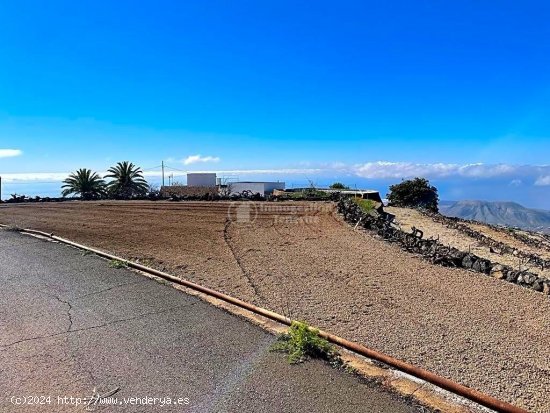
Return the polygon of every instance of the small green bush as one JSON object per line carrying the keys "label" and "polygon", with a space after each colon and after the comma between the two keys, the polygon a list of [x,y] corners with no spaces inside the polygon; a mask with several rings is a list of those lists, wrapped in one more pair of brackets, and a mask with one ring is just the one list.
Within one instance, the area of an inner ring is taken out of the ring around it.
{"label": "small green bush", "polygon": [[334,189],[349,190],[349,186],[344,185],[344,184],[339,182],[335,182],[329,186],[330,189]]}
{"label": "small green bush", "polygon": [[284,197],[287,199],[298,200],[306,200],[310,198],[323,199],[329,199],[330,195],[326,192],[308,188],[302,191],[290,192],[286,193]]}
{"label": "small green bush", "polygon": [[310,358],[319,358],[324,359],[333,363],[338,363],[340,360],[339,354],[329,342],[319,336],[319,331],[310,327],[304,322],[293,321],[289,329],[288,333],[280,336],[277,341],[272,347],[272,351],[286,353],[288,361],[292,364],[297,364],[305,361]]}
{"label": "small green bush", "polygon": [[374,212],[375,210],[375,206],[376,206],[374,201],[367,199],[357,198],[353,198],[353,200],[360,208],[364,213],[370,214]]}
{"label": "small green bush", "polygon": [[123,261],[122,261],[114,259],[109,261],[109,267],[118,269],[127,267],[127,264]]}

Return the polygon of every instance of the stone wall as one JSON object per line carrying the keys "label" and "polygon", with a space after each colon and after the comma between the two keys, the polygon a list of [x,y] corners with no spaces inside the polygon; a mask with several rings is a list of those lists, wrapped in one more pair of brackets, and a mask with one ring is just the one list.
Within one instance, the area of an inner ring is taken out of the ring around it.
{"label": "stone wall", "polygon": [[199,197],[211,195],[212,196],[218,196],[218,187],[190,186],[165,186],[161,187],[160,192],[162,197],[169,198],[173,196],[182,197]]}
{"label": "stone wall", "polygon": [[477,272],[503,280],[550,295],[550,280],[540,277],[536,274],[526,271],[514,270],[512,267],[496,263],[450,246],[446,246],[434,239],[423,239],[423,232],[413,227],[411,233],[404,232],[393,224],[387,213],[373,215],[364,213],[356,203],[349,199],[343,198],[337,204],[337,211],[342,214],[345,221],[353,225],[374,232],[386,241],[398,244],[403,250],[420,255],[434,264],[450,267],[462,268]]}
{"label": "stone wall", "polygon": [[[436,222],[440,223],[451,229],[455,229],[463,233],[476,240],[481,244],[492,248],[495,252],[512,254],[525,259],[525,264],[532,264],[543,269],[550,268],[550,260],[545,259],[539,255],[533,253],[510,247],[509,245],[493,239],[478,231],[468,226],[467,223],[479,224],[474,221],[468,221],[457,218],[448,217],[428,211],[421,211],[426,215]],[[537,248],[543,248],[544,244],[526,237],[519,239]],[[501,229],[494,226],[489,227],[500,231]],[[509,232],[508,235],[514,234]]]}

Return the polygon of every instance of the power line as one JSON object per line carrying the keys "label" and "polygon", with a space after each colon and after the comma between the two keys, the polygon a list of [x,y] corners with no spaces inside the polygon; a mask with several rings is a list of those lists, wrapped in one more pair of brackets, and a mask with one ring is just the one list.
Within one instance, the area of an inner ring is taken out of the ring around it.
{"label": "power line", "polygon": [[142,172],[149,171],[157,169],[162,168],[162,165],[159,165],[154,167],[143,169],[142,167],[142,171],[144,171]]}
{"label": "power line", "polygon": [[183,170],[176,168],[168,166],[165,165],[165,168],[171,169],[177,171],[183,172],[185,173],[189,172],[187,170]]}

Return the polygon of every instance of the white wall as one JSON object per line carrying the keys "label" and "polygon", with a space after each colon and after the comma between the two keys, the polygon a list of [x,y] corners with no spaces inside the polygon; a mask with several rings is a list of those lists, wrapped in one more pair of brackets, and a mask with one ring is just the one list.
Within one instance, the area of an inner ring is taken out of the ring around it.
{"label": "white wall", "polygon": [[265,192],[270,194],[271,193],[276,189],[283,190],[285,189],[285,183],[283,182],[265,182]]}
{"label": "white wall", "polygon": [[253,193],[260,193],[263,197],[264,193],[264,182],[233,182],[229,184],[231,189],[231,194],[238,194],[244,191],[250,191]]}
{"label": "white wall", "polygon": [[238,194],[244,191],[250,191],[253,193],[259,193],[263,196],[266,194],[270,194],[275,189],[285,189],[285,182],[234,182],[230,183],[231,189],[231,194]]}
{"label": "white wall", "polygon": [[187,186],[204,186],[208,187],[212,186],[216,186],[216,173],[187,173]]}

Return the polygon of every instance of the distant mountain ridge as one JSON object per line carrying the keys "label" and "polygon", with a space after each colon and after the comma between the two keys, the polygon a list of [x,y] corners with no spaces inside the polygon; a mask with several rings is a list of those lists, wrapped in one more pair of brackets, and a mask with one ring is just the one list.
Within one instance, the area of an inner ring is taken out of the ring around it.
{"label": "distant mountain ridge", "polygon": [[441,214],[448,216],[479,221],[486,223],[539,231],[550,233],[550,211],[527,208],[515,202],[495,202],[471,200],[453,202],[445,201],[440,203],[439,207]]}

